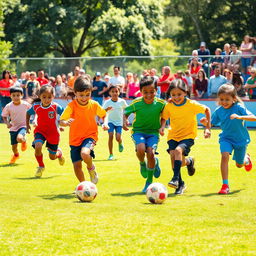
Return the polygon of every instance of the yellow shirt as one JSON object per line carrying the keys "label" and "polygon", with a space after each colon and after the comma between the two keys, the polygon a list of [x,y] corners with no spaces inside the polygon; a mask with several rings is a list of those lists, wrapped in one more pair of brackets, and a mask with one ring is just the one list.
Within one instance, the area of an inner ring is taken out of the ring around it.
{"label": "yellow shirt", "polygon": [[168,140],[172,140],[179,141],[186,139],[195,139],[195,138],[197,134],[197,122],[196,115],[200,113],[205,113],[206,107],[206,106],[201,104],[196,101],[192,100],[186,98],[185,103],[181,105],[178,106],[173,103],[167,103],[162,113],[162,118],[166,120],[170,119],[170,127],[168,133]]}
{"label": "yellow shirt", "polygon": [[69,140],[69,144],[73,146],[80,146],[84,139],[89,138],[93,138],[96,142],[98,139],[98,127],[96,121],[96,116],[103,117],[106,115],[106,111],[99,105],[99,103],[93,100],[89,100],[87,105],[83,106],[78,103],[77,100],[72,100],[65,109],[60,118],[60,120],[67,120],[73,117],[74,121],[70,124]]}

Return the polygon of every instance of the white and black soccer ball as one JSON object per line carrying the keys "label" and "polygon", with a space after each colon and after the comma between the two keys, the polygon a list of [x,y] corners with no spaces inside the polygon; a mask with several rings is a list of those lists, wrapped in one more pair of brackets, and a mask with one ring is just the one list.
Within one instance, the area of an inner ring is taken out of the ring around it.
{"label": "white and black soccer ball", "polygon": [[149,201],[150,202],[154,204],[161,204],[165,201],[168,196],[168,191],[166,187],[163,184],[159,183],[153,183],[147,188],[146,192],[146,196]]}
{"label": "white and black soccer ball", "polygon": [[83,202],[89,202],[93,201],[96,197],[98,192],[97,188],[95,184],[89,181],[82,181],[76,188],[75,193],[78,199]]}

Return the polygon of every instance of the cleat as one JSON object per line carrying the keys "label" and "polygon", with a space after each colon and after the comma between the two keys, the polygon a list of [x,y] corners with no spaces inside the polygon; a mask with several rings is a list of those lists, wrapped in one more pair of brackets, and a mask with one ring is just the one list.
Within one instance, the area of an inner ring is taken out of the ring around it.
{"label": "cleat", "polygon": [[179,195],[183,194],[186,189],[186,186],[184,182],[180,185],[178,185],[180,186],[176,189],[174,194]]}
{"label": "cleat", "polygon": [[45,169],[45,167],[39,167],[41,166],[37,167],[37,169],[35,173],[35,177],[40,178],[41,177],[43,172]]}
{"label": "cleat", "polygon": [[143,178],[147,178],[148,176],[148,172],[145,161],[144,163],[140,163],[140,172]]}
{"label": "cleat", "polygon": [[168,184],[168,186],[176,189],[179,187],[179,181],[178,177],[177,180],[174,176],[172,179]]}
{"label": "cleat", "polygon": [[156,161],[155,165],[155,169],[154,174],[153,174],[155,178],[159,178],[161,174],[161,170],[159,165],[159,161],[158,158],[155,157],[155,163]]}
{"label": "cleat", "polygon": [[123,152],[124,148],[123,144],[121,142],[118,147],[119,148],[119,152]]}
{"label": "cleat", "polygon": [[89,170],[87,169],[90,176],[90,179],[92,183],[97,184],[98,182],[98,175],[96,171],[95,170],[95,166],[93,166],[93,169]]}
{"label": "cleat", "polygon": [[19,156],[17,156],[13,155],[9,163],[10,164],[14,164],[19,158]]}
{"label": "cleat", "polygon": [[21,143],[21,151],[26,151],[27,147],[27,145],[26,141],[25,141]]}
{"label": "cleat", "polygon": [[114,157],[111,153],[108,158],[108,160],[114,160]]}
{"label": "cleat", "polygon": [[247,172],[251,171],[252,167],[252,162],[251,161],[250,156],[247,152],[246,159],[247,157],[247,161],[244,166],[244,167]]}
{"label": "cleat", "polygon": [[147,189],[151,183],[151,182],[146,181],[145,185],[142,191],[144,193],[146,193]]}
{"label": "cleat", "polygon": [[190,163],[191,164],[187,165],[188,174],[189,176],[193,176],[195,172],[195,168],[194,167],[195,161],[194,157],[187,157],[190,159]]}
{"label": "cleat", "polygon": [[223,184],[221,190],[217,193],[220,194],[228,194],[229,192],[229,186],[227,184]]}
{"label": "cleat", "polygon": [[63,166],[65,162],[65,158],[64,157],[61,149],[59,147],[57,151],[59,155],[58,160],[60,165]]}

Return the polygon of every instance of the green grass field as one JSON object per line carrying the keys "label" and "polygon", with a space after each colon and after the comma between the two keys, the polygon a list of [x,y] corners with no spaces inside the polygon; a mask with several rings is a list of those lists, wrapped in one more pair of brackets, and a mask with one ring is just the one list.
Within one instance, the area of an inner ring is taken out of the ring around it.
{"label": "green grass field", "polygon": [[[124,132],[123,137],[125,148],[123,153],[117,152],[117,143],[114,144],[117,161],[106,161],[108,156],[107,141],[107,132],[100,131],[99,141],[95,149],[96,155],[95,163],[100,177],[100,181],[97,186],[99,192],[97,198],[91,203],[80,203],[72,193],[78,182],[75,177],[69,156],[68,135],[68,128],[61,135],[61,146],[66,157],[66,164],[61,168],[57,161],[50,161],[47,157],[46,148],[44,151],[46,170],[41,179],[35,179],[34,174],[36,166],[33,149],[29,147],[27,151],[21,154],[20,160],[13,167],[7,164],[10,159],[11,153],[8,131],[4,125],[0,125],[0,255],[148,255],[256,255],[256,175],[255,166],[249,174],[243,169],[236,168],[233,161],[230,162],[230,179],[231,194],[222,196],[217,194],[221,184],[221,180],[219,167],[220,157],[218,142],[218,136],[219,130],[213,130],[211,139],[206,141],[203,137],[203,131],[199,129],[198,138],[190,153],[196,157],[196,174],[192,177],[188,177],[186,169],[182,170],[184,179],[187,185],[187,192],[181,196],[173,196],[174,190],[169,188],[169,197],[163,205],[154,205],[149,203],[144,194],[139,193],[144,185],[144,180],[140,175],[132,141],[130,137],[130,132]],[[169,157],[166,151],[166,136],[159,143],[159,156],[162,174],[158,181],[166,185],[172,176]],[[252,141],[248,148],[256,167],[256,136],[255,131],[251,129],[250,133]],[[28,135],[28,140],[31,145],[32,135]]]}

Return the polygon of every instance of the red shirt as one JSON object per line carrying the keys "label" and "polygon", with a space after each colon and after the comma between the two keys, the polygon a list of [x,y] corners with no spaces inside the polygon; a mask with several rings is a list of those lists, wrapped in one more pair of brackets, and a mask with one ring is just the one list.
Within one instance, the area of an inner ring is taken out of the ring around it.
{"label": "red shirt", "polygon": [[[174,78],[172,74],[166,75],[165,74],[163,75],[159,78],[158,82],[162,82],[168,80],[168,81],[172,81]],[[169,83],[163,83],[159,85],[161,89],[161,92],[165,93],[165,91],[166,93],[169,87]]]}
{"label": "red shirt", "polygon": [[[4,79],[0,80],[0,88],[8,88],[12,86],[13,85],[13,81],[11,80],[5,81],[7,80]],[[3,90],[5,91],[0,90],[0,95],[8,97],[10,97],[10,91],[8,90]]]}
{"label": "red shirt", "polygon": [[36,80],[39,82],[40,86],[47,84],[48,84],[49,81],[45,78],[39,78],[39,76]]}

